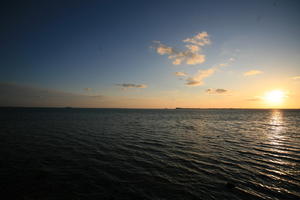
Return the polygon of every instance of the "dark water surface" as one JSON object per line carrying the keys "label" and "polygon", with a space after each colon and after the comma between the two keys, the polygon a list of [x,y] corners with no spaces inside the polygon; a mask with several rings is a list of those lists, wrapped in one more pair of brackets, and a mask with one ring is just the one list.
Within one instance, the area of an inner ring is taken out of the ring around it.
{"label": "dark water surface", "polygon": [[[29,109],[1,108],[0,113],[0,190],[2,197],[9,194],[10,199],[150,199],[275,199],[300,199],[300,110],[137,110],[115,109]],[[225,187],[228,182],[234,184],[235,188]]]}

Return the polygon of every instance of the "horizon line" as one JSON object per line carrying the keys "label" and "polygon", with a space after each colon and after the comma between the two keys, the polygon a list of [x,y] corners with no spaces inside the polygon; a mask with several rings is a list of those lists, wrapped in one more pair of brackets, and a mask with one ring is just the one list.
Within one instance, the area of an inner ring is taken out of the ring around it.
{"label": "horizon line", "polygon": [[82,107],[64,106],[21,106],[0,106],[0,109],[7,108],[44,108],[51,109],[49,108],[66,109],[144,109],[144,110],[148,109],[155,110],[153,109],[162,110],[182,110],[186,109],[195,110],[205,110],[212,109],[210,110],[216,109],[220,109],[226,110],[224,109],[231,110],[235,110],[233,109],[240,110],[238,109],[243,110],[241,109],[248,110],[270,110],[270,109],[274,110],[278,109],[279,110],[300,110],[300,108],[257,108],[234,108],[228,107],[230,108],[221,107],[217,107],[215,108],[211,107],[201,108],[183,107],[178,107],[166,108],[168,107],[162,108],[144,108],[126,107]]}

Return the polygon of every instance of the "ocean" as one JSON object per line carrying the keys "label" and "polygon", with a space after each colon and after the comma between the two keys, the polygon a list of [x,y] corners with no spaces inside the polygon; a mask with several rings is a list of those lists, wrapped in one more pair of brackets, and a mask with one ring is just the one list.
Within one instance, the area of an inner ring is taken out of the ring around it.
{"label": "ocean", "polygon": [[182,200],[197,199],[211,200],[228,199],[232,200],[239,199],[300,199],[300,110],[253,110],[231,109],[97,109],[58,108],[0,108],[0,187],[1,199],[30,199],[47,200],[62,199],[66,200],[97,199],[111,200],[126,199]]}

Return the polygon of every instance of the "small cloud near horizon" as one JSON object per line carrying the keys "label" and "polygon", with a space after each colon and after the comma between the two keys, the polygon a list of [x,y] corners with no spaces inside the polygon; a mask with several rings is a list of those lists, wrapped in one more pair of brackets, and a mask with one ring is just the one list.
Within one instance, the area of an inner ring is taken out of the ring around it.
{"label": "small cloud near horizon", "polygon": [[264,73],[263,72],[259,70],[251,70],[246,72],[245,71],[244,76],[251,76],[256,75]]}
{"label": "small cloud near horizon", "polygon": [[262,99],[258,97],[256,97],[252,98],[246,99],[246,101],[260,101]]}
{"label": "small cloud near horizon", "polygon": [[229,90],[219,88],[215,89],[210,89],[212,88],[208,89],[205,91],[205,92],[209,94],[228,94],[229,92]]}
{"label": "small cloud near horizon", "polygon": [[124,83],[122,84],[116,84],[116,85],[121,87],[122,89],[137,88],[147,88],[148,86],[144,84],[136,84],[128,83]]}

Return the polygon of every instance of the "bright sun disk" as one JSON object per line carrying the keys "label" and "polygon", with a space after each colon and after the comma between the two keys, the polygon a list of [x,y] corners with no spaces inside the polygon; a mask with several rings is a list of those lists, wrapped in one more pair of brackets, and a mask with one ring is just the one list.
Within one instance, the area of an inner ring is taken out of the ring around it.
{"label": "bright sun disk", "polygon": [[281,104],[283,102],[285,95],[285,93],[283,91],[279,90],[272,90],[274,91],[270,91],[266,93],[264,97],[265,101],[271,104]]}

